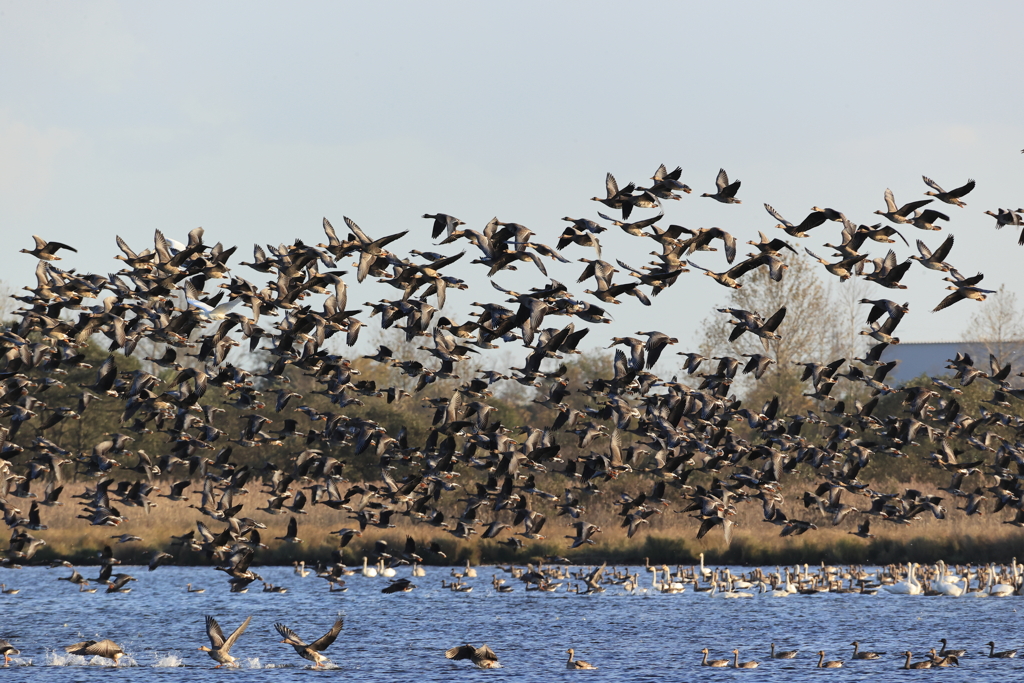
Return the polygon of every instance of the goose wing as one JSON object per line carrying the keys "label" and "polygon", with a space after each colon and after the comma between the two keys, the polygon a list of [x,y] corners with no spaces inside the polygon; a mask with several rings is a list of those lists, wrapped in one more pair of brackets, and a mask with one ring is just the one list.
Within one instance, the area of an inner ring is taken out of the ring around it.
{"label": "goose wing", "polygon": [[124,654],[119,645],[109,639],[105,639],[95,643],[86,649],[87,654],[96,655],[101,657],[113,659],[115,654]]}
{"label": "goose wing", "polygon": [[292,630],[288,627],[280,623],[274,623],[275,628],[285,641],[289,644],[305,647],[306,643]]}
{"label": "goose wing", "polygon": [[764,206],[767,211],[771,215],[782,224],[787,227],[793,227],[793,224],[787,221],[769,204],[765,203]]}
{"label": "goose wing", "polygon": [[926,176],[922,176],[923,182],[934,190],[939,193],[944,193],[944,190],[933,180]]}
{"label": "goose wing", "polygon": [[234,630],[224,643],[222,648],[224,651],[228,651],[247,628],[252,618],[250,614],[242,624]]}
{"label": "goose wing", "polygon": [[606,178],[606,190],[608,198],[610,198],[618,194],[619,190],[616,179],[611,173],[607,173]]}
{"label": "goose wing", "polygon": [[930,250],[922,240],[918,239],[916,242],[919,251],[924,260],[931,260],[933,255],[932,251]]}
{"label": "goose wing", "polygon": [[728,176],[726,172],[723,167],[719,172],[716,178],[716,185],[719,191],[723,190],[730,184]]}
{"label": "goose wing", "polygon": [[954,234],[949,234],[944,242],[932,253],[932,259],[938,262],[942,262],[946,259],[954,244]]}
{"label": "goose wing", "polygon": [[339,618],[327,633],[309,645],[309,648],[318,652],[326,650],[335,641],[342,630],[344,625],[344,618]]}
{"label": "goose wing", "polygon": [[474,656],[477,650],[474,646],[468,644],[463,646],[457,646],[449,649],[445,652],[445,656],[447,659],[456,660],[470,659]]}
{"label": "goose wing", "polygon": [[973,190],[975,186],[975,181],[970,178],[966,184],[947,193],[952,198],[959,198],[967,194]]}
{"label": "goose wing", "polygon": [[214,617],[207,615],[206,618],[206,630],[212,646],[214,649],[218,649],[224,644],[225,640],[222,629]]}
{"label": "goose wing", "polygon": [[488,645],[484,644],[477,648],[472,658],[474,662],[483,660],[497,662],[499,657],[490,649]]}
{"label": "goose wing", "polygon": [[887,188],[884,194],[884,199],[886,203],[887,207],[887,211],[890,213],[894,213],[897,211],[897,207],[895,204],[894,196],[891,189]]}
{"label": "goose wing", "polygon": [[343,219],[347,226],[363,246],[364,245],[370,244],[372,241],[353,220],[347,217],[343,216]]}

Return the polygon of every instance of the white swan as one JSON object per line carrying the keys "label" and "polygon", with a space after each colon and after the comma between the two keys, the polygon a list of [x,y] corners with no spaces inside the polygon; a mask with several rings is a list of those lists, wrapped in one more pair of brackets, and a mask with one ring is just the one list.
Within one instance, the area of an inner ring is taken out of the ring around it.
{"label": "white swan", "polygon": [[996,577],[993,565],[990,563],[988,567],[989,585],[988,591],[991,596],[996,597],[1005,597],[1013,594],[1016,588],[1016,587],[1010,584],[1000,583],[996,583]]}
{"label": "white swan", "polygon": [[385,567],[383,558],[378,563],[378,571],[379,575],[386,577],[394,577],[397,573],[395,569],[390,567]]}
{"label": "white swan", "polygon": [[718,591],[718,581],[713,581],[711,592],[709,593],[709,597],[714,598],[733,599],[738,598],[750,598],[754,597],[752,593],[734,591],[730,582],[729,590],[725,591]]}
{"label": "white swan", "polygon": [[887,592],[894,594],[907,595],[920,595],[923,591],[921,585],[916,582],[914,575],[916,567],[916,563],[910,563],[908,571],[907,578],[903,581],[890,585],[882,585]]}
{"label": "white swan", "polygon": [[704,560],[704,554],[702,551],[699,555],[700,567],[700,575],[706,578],[708,576],[712,573],[711,569],[705,567]]}
{"label": "white swan", "polygon": [[738,579],[731,574],[731,571],[727,567],[726,572],[726,578],[734,588],[747,589],[753,587],[754,584],[744,579]]}
{"label": "white swan", "polygon": [[[761,592],[767,597],[788,597],[792,595],[786,588],[770,588],[766,582],[762,581],[760,582]],[[788,582],[788,575],[787,577],[787,584]]]}
{"label": "white swan", "polygon": [[363,576],[370,577],[377,577],[377,569],[374,567],[368,567],[368,560],[364,555],[363,560],[363,567],[362,572]]}
{"label": "white swan", "polygon": [[662,565],[662,570],[665,575],[665,580],[662,585],[662,592],[673,593],[681,593],[685,591],[685,584],[681,582],[674,580],[667,565]]}
{"label": "white swan", "polygon": [[415,577],[426,577],[426,571],[423,566],[417,563],[418,564],[414,564],[412,571],[412,575]]}
{"label": "white swan", "polygon": [[941,559],[936,563],[937,578],[932,587],[934,591],[942,595],[953,597],[961,597],[966,589],[959,585],[959,580],[950,582],[947,578],[946,564]]}

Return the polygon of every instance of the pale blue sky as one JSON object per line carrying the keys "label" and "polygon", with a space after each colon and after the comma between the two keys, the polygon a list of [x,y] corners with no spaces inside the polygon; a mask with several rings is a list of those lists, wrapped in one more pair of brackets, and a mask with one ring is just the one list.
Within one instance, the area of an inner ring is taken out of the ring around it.
{"label": "pale blue sky", "polygon": [[[33,283],[34,258],[17,253],[35,233],[79,247],[58,265],[107,273],[117,269],[115,233],[142,250],[157,228],[178,239],[200,224],[210,240],[241,246],[233,262],[250,259],[252,243],[320,242],[324,215],[338,227],[347,214],[373,236],[411,229],[397,248],[429,248],[429,225],[419,214],[446,211],[479,230],[493,216],[527,225],[553,246],[565,216],[596,218],[605,172],[643,184],[660,163],[681,167],[695,193],[666,207],[668,221],[694,228],[718,225],[746,242],[760,230],[779,235],[763,201],[797,223],[813,205],[836,207],[859,223],[874,223],[887,186],[900,204],[923,196],[922,173],[950,189],[973,177],[979,182],[963,209],[941,205],[958,240],[949,260],[966,274],[987,273],[983,286],[1020,288],[1023,250],[1010,230],[996,231],[983,210],[1024,206],[1024,106],[1020,3],[746,3],[380,3],[239,3],[0,2],[0,228],[4,247],[0,277],[14,287]],[[616,335],[655,328],[692,342],[697,324],[728,291],[693,272],[644,310],[632,298],[614,311]],[[976,303],[966,301],[938,314],[929,312],[945,293],[939,274],[914,266],[901,293],[874,287],[870,294],[912,302],[899,334],[905,341],[959,338]],[[743,182],[740,206],[726,206],[698,196],[712,189],[719,166]],[[640,264],[654,244],[608,232],[605,254]],[[838,239],[839,225],[830,222],[799,243],[825,255],[822,243]],[[451,305],[498,297],[477,274],[472,291]],[[496,279],[513,289],[539,276],[528,266]],[[946,234],[906,229],[905,236],[936,246]],[[698,263],[724,270],[722,254],[698,254]],[[580,270],[573,264],[550,272],[571,284]],[[392,296],[393,289],[377,287],[353,298]],[[570,246],[567,258],[591,257],[593,251]],[[242,267],[240,274],[257,283],[264,278]],[[899,243],[897,255],[916,254]]]}

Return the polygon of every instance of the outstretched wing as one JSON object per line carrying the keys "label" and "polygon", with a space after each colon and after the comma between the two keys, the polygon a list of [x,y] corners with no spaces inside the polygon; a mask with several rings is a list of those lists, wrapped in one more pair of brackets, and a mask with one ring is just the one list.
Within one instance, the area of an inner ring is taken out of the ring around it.
{"label": "outstretched wing", "polygon": [[246,629],[252,618],[250,614],[246,619],[227,639],[223,647],[224,650],[229,650]]}
{"label": "outstretched wing", "polygon": [[309,645],[310,649],[318,651],[324,651],[334,642],[342,630],[344,625],[344,618],[338,618],[332,627],[326,634]]}
{"label": "outstretched wing", "polygon": [[274,626],[280,635],[290,644],[305,646],[306,644],[295,632],[288,627],[280,623],[275,623]]}
{"label": "outstretched wing", "polygon": [[206,630],[212,646],[215,649],[219,648],[224,644],[225,640],[222,629],[214,617],[208,615],[206,618]]}
{"label": "outstretched wing", "polygon": [[445,652],[445,658],[453,660],[460,660],[472,658],[476,652],[476,648],[469,644],[462,646],[458,646],[451,648]]}

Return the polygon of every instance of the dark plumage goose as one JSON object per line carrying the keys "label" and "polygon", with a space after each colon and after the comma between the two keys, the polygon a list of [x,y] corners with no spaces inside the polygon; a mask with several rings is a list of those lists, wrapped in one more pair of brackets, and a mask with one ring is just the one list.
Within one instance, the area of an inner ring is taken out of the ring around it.
{"label": "dark plumage goose", "polygon": [[934,221],[940,219],[949,221],[949,216],[934,209],[928,209],[920,212],[915,211],[912,217],[911,224],[918,229],[937,231],[942,229],[941,227],[934,225]]}
{"label": "dark plumage goose", "polygon": [[938,655],[943,657],[951,655],[953,656],[960,657],[966,655],[967,651],[966,649],[949,649],[947,646],[947,638],[943,638],[939,640],[943,647],[938,651]]}
{"label": "dark plumage goose", "polygon": [[948,272],[952,267],[945,260],[953,247],[954,241],[954,236],[950,233],[943,243],[933,251],[929,249],[925,243],[920,239],[916,241],[916,244],[921,256],[911,255],[909,258],[917,261],[927,268],[943,272]]}
{"label": "dark plumage goose", "polygon": [[251,615],[246,618],[239,627],[234,630],[226,639],[222,630],[215,618],[208,615],[206,619],[206,631],[212,647],[200,646],[199,650],[206,651],[213,660],[219,663],[216,668],[221,668],[224,664],[235,665],[236,659],[230,655],[230,649],[246,629],[251,621]]}
{"label": "dark plumage goose", "polygon": [[824,661],[825,653],[823,650],[818,652],[819,660],[817,664],[817,668],[840,668],[843,666],[843,662],[838,660]]}
{"label": "dark plumage goose", "polygon": [[850,644],[855,648],[851,659],[858,660],[875,660],[880,659],[881,655],[886,653],[882,652],[860,651],[859,648],[860,643],[858,641],[854,641]]}
{"label": "dark plumage goose", "polygon": [[630,183],[620,190],[616,180],[611,173],[606,173],[606,198],[593,197],[592,200],[597,201],[613,209],[621,209],[623,220],[628,218],[634,205],[632,201],[632,193],[636,188],[634,183]]}
{"label": "dark plumage goose", "polygon": [[906,658],[903,669],[929,669],[933,667],[932,662],[929,660],[911,663],[912,654],[909,650],[904,653]]}
{"label": "dark plumage goose", "polygon": [[119,645],[108,639],[99,641],[89,640],[70,645],[64,648],[67,653],[82,656],[98,656],[102,658],[111,659],[117,664],[125,654]]}
{"label": "dark plumage goose", "polygon": [[716,179],[717,192],[713,194],[709,193],[705,193],[700,196],[705,197],[709,197],[723,203],[741,204],[741,201],[735,198],[742,181],[735,181],[730,184],[728,176],[724,169],[720,169]]}
{"label": "dark plumage goose", "polygon": [[948,307],[964,299],[970,299],[978,301],[984,301],[988,294],[993,294],[996,290],[986,290],[973,286],[951,285],[945,289],[954,290],[952,294],[947,295],[932,311],[938,311]]}
{"label": "dark plumage goose", "polygon": [[786,651],[780,651],[776,652],[775,643],[771,643],[770,648],[770,658],[775,659],[794,659],[798,654],[798,650]]}
{"label": "dark plumage goose", "polygon": [[432,231],[431,235],[433,239],[437,239],[441,234],[447,232],[447,236],[450,237],[460,225],[465,225],[464,222],[452,216],[441,213],[436,214],[424,214],[422,217],[426,219],[433,219]]}
{"label": "dark plumage goose", "polygon": [[33,235],[36,247],[32,250],[22,249],[20,253],[26,253],[34,256],[40,260],[49,261],[62,260],[56,256],[56,252],[61,249],[65,249],[77,253],[76,249],[63,243],[57,242],[48,242],[37,235]]}
{"label": "dark plumage goose", "polygon": [[454,661],[469,659],[478,667],[487,669],[500,668],[500,664],[497,656],[485,643],[478,648],[468,644],[463,646],[458,646],[448,649],[445,653],[445,657]]}
{"label": "dark plumage goose", "polygon": [[816,209],[811,212],[799,225],[795,225],[786,220],[770,205],[765,202],[764,207],[779,223],[776,227],[783,230],[788,234],[793,237],[803,238],[807,237],[807,231],[820,226],[827,220],[827,214],[820,210]]}
{"label": "dark plumage goose", "polygon": [[961,207],[966,207],[966,205],[960,198],[971,192],[975,187],[975,181],[971,178],[962,186],[948,192],[945,191],[934,181],[926,176],[922,176],[924,182],[935,191],[927,191],[925,195],[934,197],[940,201]]}
{"label": "dark plumage goose", "polygon": [[1017,653],[1016,649],[997,652],[994,651],[994,642],[992,641],[985,644],[990,648],[988,655],[989,658],[1001,658],[1005,659],[1014,658]]}
{"label": "dark plumage goose", "polygon": [[679,181],[682,170],[678,165],[673,171],[668,172],[664,164],[661,164],[651,179],[655,181],[651,187],[647,188],[641,188],[659,198],[680,200],[679,196],[673,193],[679,191],[689,194],[693,191],[689,186]]}
{"label": "dark plumage goose", "polygon": [[275,628],[284,639],[280,642],[291,645],[297,654],[305,659],[314,662],[313,668],[320,668],[328,659],[321,653],[334,643],[344,626],[344,619],[339,617],[327,633],[312,643],[306,644],[296,633],[286,626],[280,623],[275,623]]}
{"label": "dark plumage goose", "polygon": [[884,197],[887,207],[886,211],[877,210],[873,213],[884,216],[894,223],[901,224],[911,223],[912,219],[910,217],[913,212],[930,203],[932,199],[914,201],[897,208],[891,189],[886,189]]}

